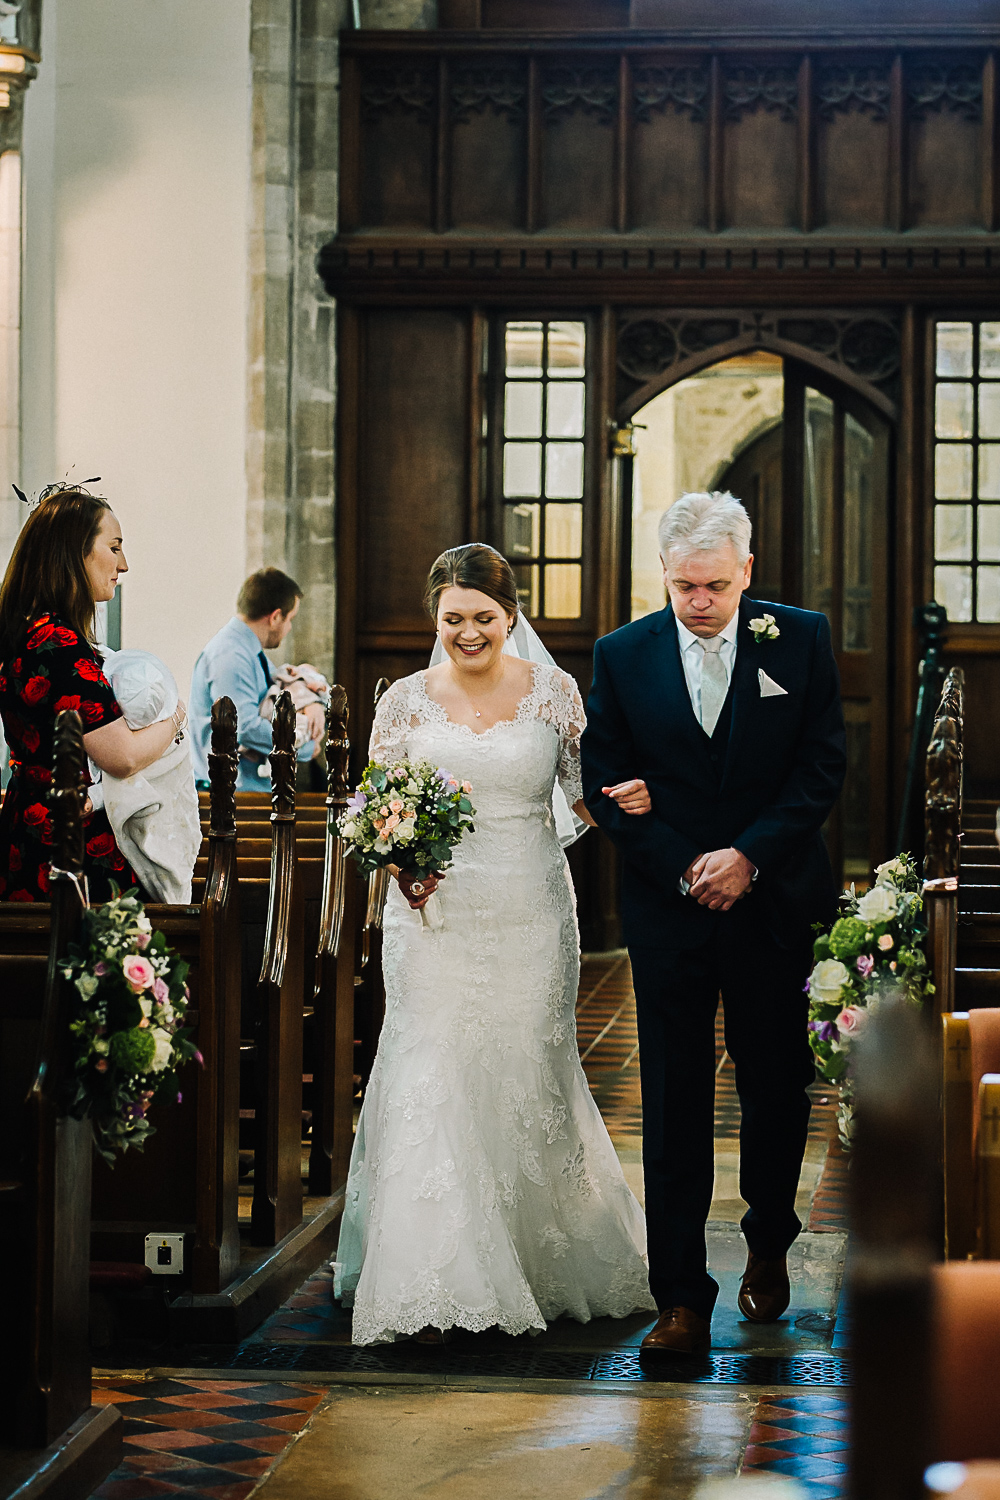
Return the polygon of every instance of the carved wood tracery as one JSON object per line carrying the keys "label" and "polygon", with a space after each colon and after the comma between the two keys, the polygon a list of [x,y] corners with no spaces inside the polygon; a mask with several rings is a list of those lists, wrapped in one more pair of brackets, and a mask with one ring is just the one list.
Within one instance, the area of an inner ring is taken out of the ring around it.
{"label": "carved wood tracery", "polygon": [[927,881],[957,879],[962,818],[963,724],[964,674],[960,668],[953,668],[946,678],[927,754],[926,765],[925,838],[924,876]]}

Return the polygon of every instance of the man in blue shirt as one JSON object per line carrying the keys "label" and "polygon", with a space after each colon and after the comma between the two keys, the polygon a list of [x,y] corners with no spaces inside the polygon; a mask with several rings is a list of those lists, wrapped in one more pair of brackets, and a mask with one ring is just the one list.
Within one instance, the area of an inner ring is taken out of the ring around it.
{"label": "man in blue shirt", "polygon": [[[303,594],[295,581],[276,568],[260,569],[244,582],[237,600],[237,613],[209,642],[195,664],[188,712],[195,779],[207,787],[212,705],[222,696],[230,697],[237,709],[239,755],[238,791],[269,791],[269,779],[259,772],[272,748],[271,722],[261,717],[258,708],[272,682],[270,666],[264,652],[278,648],[289,633]],[[318,754],[323,730],[323,709],[316,703],[300,711],[308,718],[312,737],[299,748],[298,759],[306,762]]]}

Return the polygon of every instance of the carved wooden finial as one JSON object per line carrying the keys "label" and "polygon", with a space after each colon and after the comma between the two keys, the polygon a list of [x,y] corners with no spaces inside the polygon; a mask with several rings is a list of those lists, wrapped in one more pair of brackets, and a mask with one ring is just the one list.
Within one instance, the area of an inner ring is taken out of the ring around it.
{"label": "carved wooden finial", "polygon": [[349,763],[350,741],[348,737],[349,705],[346,690],[336,683],[332,688],[327,713],[325,751],[327,767],[327,805],[342,811],[349,794]]}
{"label": "carved wooden finial", "polygon": [[386,677],[381,677],[376,683],[373,702],[376,707],[384,694],[390,687],[390,682]]}
{"label": "carved wooden finial", "polygon": [[52,865],[74,877],[82,873],[84,854],[84,809],[86,798],[84,775],[86,757],[83,745],[83,729],[81,717],[76,711],[61,711],[56,717],[54,736],[53,780],[48,799],[52,815],[53,832]]}
{"label": "carved wooden finial", "polygon": [[949,715],[941,715],[935,722],[926,757],[925,843],[924,877],[928,880],[957,876],[961,822],[962,748],[959,721]]}
{"label": "carved wooden finial", "polygon": [[295,711],[290,694],[285,690],[277,698],[272,725],[273,748],[270,755],[272,811],[272,820],[293,821],[295,814],[295,769],[296,765],[295,746]]}
{"label": "carved wooden finial", "polygon": [[958,722],[960,737],[964,712],[964,670],[956,667],[950,670],[943,686],[938,714],[950,716]]}
{"label": "carved wooden finial", "polygon": [[211,836],[215,838],[236,839],[236,805],[235,798],[238,769],[237,738],[237,715],[234,703],[226,696],[213,703],[211,724],[211,750],[208,756],[210,791]]}

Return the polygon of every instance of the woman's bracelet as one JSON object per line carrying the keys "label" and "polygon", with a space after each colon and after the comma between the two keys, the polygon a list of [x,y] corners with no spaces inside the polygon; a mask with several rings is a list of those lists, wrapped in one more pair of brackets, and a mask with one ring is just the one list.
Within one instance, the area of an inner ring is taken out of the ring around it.
{"label": "woman's bracelet", "polygon": [[186,713],[180,713],[176,709],[171,718],[175,730],[174,743],[180,744],[184,738],[184,731],[188,721],[188,717]]}

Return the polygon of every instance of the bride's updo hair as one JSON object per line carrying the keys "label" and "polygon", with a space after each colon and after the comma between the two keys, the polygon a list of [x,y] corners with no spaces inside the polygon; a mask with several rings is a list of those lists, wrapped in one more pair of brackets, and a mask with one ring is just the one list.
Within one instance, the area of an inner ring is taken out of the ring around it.
{"label": "bride's updo hair", "polygon": [[451,586],[479,591],[490,598],[515,620],[518,614],[518,603],[515,579],[509,563],[499,552],[486,544],[474,543],[448,549],[437,558],[430,570],[424,595],[424,603],[432,619],[436,621],[440,598],[443,592]]}

